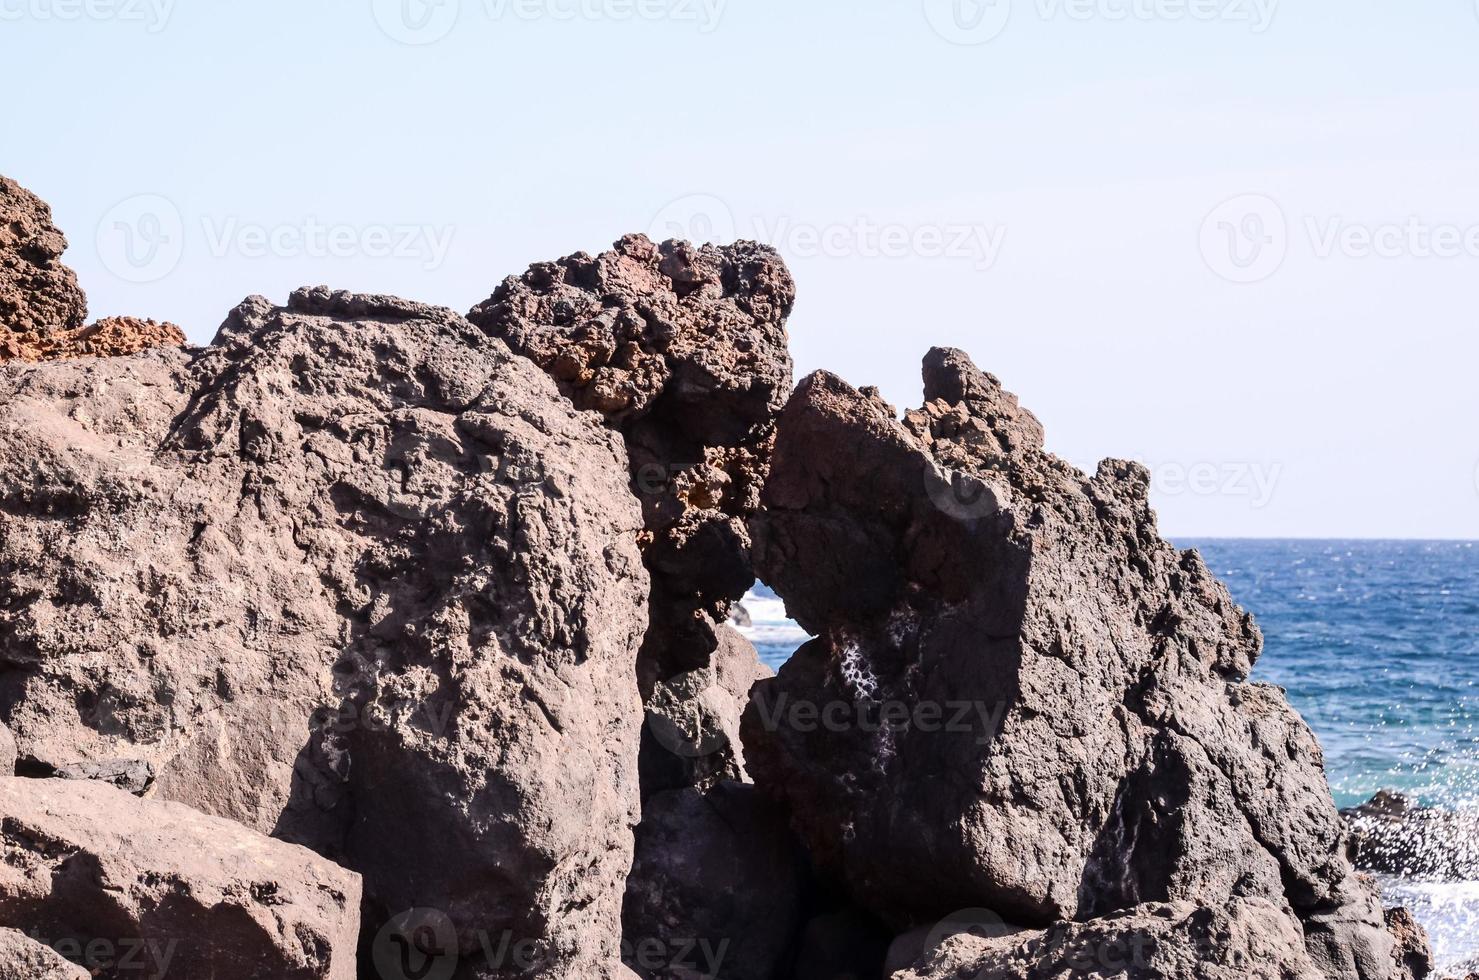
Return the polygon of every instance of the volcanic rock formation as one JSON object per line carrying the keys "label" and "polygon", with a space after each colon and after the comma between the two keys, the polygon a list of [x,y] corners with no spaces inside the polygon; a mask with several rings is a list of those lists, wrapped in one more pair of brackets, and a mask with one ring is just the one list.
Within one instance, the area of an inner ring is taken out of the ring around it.
{"label": "volcanic rock formation", "polygon": [[158,349],[132,357],[13,366],[0,374],[0,720],[10,723],[27,771],[42,775],[82,764],[149,766],[159,795],[306,844],[365,874],[369,931],[406,908],[440,908],[455,925],[465,975],[474,975],[485,933],[509,932],[533,944],[528,976],[597,975],[617,962],[620,906],[637,809],[636,757],[641,713],[632,666],[646,620],[647,579],[635,542],[642,518],[628,493],[620,440],[563,400],[542,372],[451,312],[386,298],[318,291],[299,291],[284,309],[253,298],[236,310],[207,350]]}
{"label": "volcanic rock formation", "polygon": [[51,210],[47,204],[9,178],[0,176],[0,335],[6,332],[37,335],[80,329],[86,320],[86,298],[72,270],[61,263],[60,258],[67,247],[67,239],[52,223]]}
{"label": "volcanic rock formation", "polygon": [[114,317],[103,319],[85,327],[64,330],[0,333],[0,361],[16,360],[28,362],[80,357],[115,357],[138,353],[153,347],[185,345],[186,339],[179,327],[173,324],[127,317]]}
{"label": "volcanic rock formation", "polygon": [[[1084,922],[1122,914],[1178,922],[1200,930],[1191,905],[1242,921],[1255,901],[1259,918],[1284,917],[1277,935],[1299,937],[1314,968],[1327,977],[1388,980],[1400,973],[1373,889],[1355,876],[1342,851],[1342,827],[1328,790],[1316,739],[1274,687],[1246,682],[1262,643],[1257,628],[1193,551],[1180,552],[1159,538],[1147,500],[1148,472],[1137,464],[1108,460],[1089,478],[1044,451],[1041,424],[960,351],[935,349],[924,361],[925,406],[900,422],[882,401],[822,372],[803,381],[782,416],[763,510],[754,521],[756,565],[800,623],[818,637],[754,692],[744,727],[746,758],[759,786],[788,805],[816,861],[868,908],[903,931],[967,908],[985,908],[1005,922],[1033,929],[1119,930],[1120,922]],[[1033,969],[1056,977],[1050,958],[1005,953],[982,961],[994,970]],[[1206,969],[1229,969],[1234,947],[1207,949]],[[1172,925],[1162,944],[1193,934]],[[1267,966],[1296,962],[1282,951]]]}
{"label": "volcanic rock formation", "polygon": [[639,234],[620,239],[613,250],[593,257],[583,253],[531,267],[523,276],[508,278],[469,318],[548,371],[578,406],[598,412],[625,437],[633,491],[641,502],[644,520],[643,555],[652,577],[651,620],[639,665],[645,695],[657,681],[709,665],[730,603],[754,583],[746,521],[756,510],[768,466],[775,419],[792,387],[785,323],[794,302],[795,285],[775,250],[749,242],[698,248],[678,240],[655,244]]}
{"label": "volcanic rock formation", "polygon": [[[170,976],[526,980],[692,977],[717,961],[726,980],[804,980],[881,970],[886,950],[896,978],[1079,976],[1082,955],[1135,951],[1147,977],[1399,980],[1425,971],[1422,931],[1351,871],[1313,737],[1275,689],[1247,683],[1260,634],[1193,552],[1179,553],[1157,536],[1142,467],[1110,460],[1090,479],[1044,452],[1041,425],[958,351],[933,351],[925,364],[927,405],[900,422],[875,393],[816,374],[791,397],[785,326],[795,287],[772,249],[622,239],[612,252],[536,265],[464,317],[396,298],[300,289],[282,308],[253,297],[232,312],[210,348],[188,349],[172,325],[113,319],[90,326],[46,206],[8,181],[0,184],[0,458],[0,975],[76,977],[54,942],[126,937],[178,943]],[[772,680],[725,615],[759,571],[817,636]]]}
{"label": "volcanic rock formation", "polygon": [[1366,803],[1340,811],[1349,828],[1354,862],[1360,869],[1389,874],[1455,881],[1479,880],[1479,816],[1470,811],[1455,811],[1417,806],[1400,794],[1382,790]]}
{"label": "volcanic rock formation", "polygon": [[[58,953],[69,943],[79,963],[109,978],[133,975],[231,978],[235,980],[354,980],[359,921],[360,877],[299,847],[264,837],[230,821],[207,816],[181,804],[140,801],[122,791],[96,783],[10,777],[0,779],[0,923],[24,923],[30,935],[47,939]],[[46,963],[46,957],[33,951],[28,957]]]}

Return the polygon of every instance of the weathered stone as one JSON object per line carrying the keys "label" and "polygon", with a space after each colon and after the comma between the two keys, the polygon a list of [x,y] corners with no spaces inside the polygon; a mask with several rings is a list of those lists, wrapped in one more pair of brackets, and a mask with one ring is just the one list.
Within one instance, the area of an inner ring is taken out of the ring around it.
{"label": "weathered stone", "polygon": [[0,331],[38,335],[81,328],[86,318],[86,298],[72,270],[60,262],[60,258],[67,248],[67,239],[52,223],[51,210],[47,204],[9,178],[0,176]]}
{"label": "weathered stone", "polygon": [[37,942],[18,930],[0,927],[0,980],[91,980],[92,975],[77,964],[65,958],[50,947]]}
{"label": "weathered stone", "polygon": [[658,792],[692,786],[705,788],[723,780],[748,781],[740,736],[740,719],[754,683],[774,675],[759,661],[753,646],[726,624],[716,627],[718,643],[710,665],[657,683],[645,704],[646,722],[642,735],[640,766],[643,797]]}
{"label": "weathered stone", "polygon": [[0,717],[14,728],[23,762],[36,770],[142,761],[156,774],[155,793],[312,847],[365,873],[369,931],[408,908],[440,908],[455,925],[459,976],[478,976],[485,935],[515,934],[535,947],[521,976],[605,976],[618,965],[621,899],[638,803],[636,761],[641,712],[634,671],[649,584],[635,543],[641,524],[620,439],[563,399],[545,374],[451,312],[404,301],[311,289],[296,292],[285,309],[253,297],[232,313],[210,349],[156,349],[132,357],[60,361],[0,368],[0,630]]}
{"label": "weathered stone", "polygon": [[781,418],[764,508],[753,523],[757,567],[800,624],[816,635],[772,680],[757,685],[743,725],[747,762],[759,786],[789,804],[816,861],[860,901],[902,931],[937,919],[952,909],[979,907],[1030,928],[1101,917],[1150,904],[1188,902],[1210,910],[1255,898],[1284,913],[1336,977],[1387,980],[1397,969],[1371,886],[1356,879],[1341,850],[1342,833],[1315,738],[1275,688],[1246,682],[1262,643],[1256,627],[1193,551],[1181,552],[1160,538],[1147,500],[1148,472],[1137,464],[1108,460],[1090,478],[1044,451],[1041,425],[959,351],[935,350],[925,359],[925,406],[900,422],[881,400],[822,372],[803,381]]}
{"label": "weathered stone", "polygon": [[1286,911],[1261,899],[1236,899],[1225,909],[1200,908],[1189,902],[1147,904],[1085,922],[1064,923],[1042,930],[987,929],[976,932],[948,929],[926,939],[924,951],[915,966],[892,973],[892,980],[1075,980],[1090,977],[1126,977],[1162,980],[1327,980],[1307,956],[1299,928]]}
{"label": "weathered stone", "polygon": [[126,963],[157,976],[230,977],[234,980],[353,980],[356,976],[360,877],[302,848],[262,836],[228,820],[207,816],[178,803],[143,801],[103,783],[0,777],[0,919],[59,949],[64,941],[79,951],[85,965],[111,975]]}
{"label": "weathered stone", "polygon": [[792,385],[785,322],[794,301],[794,282],[774,249],[748,242],[698,248],[678,240],[656,244],[637,234],[618,241],[613,251],[593,257],[583,253],[531,267],[523,276],[509,278],[468,317],[549,372],[578,406],[598,412],[624,436],[630,459],[632,488],[643,504],[643,557],[652,574],[651,618],[640,665],[644,696],[660,680],[708,666],[729,601],[741,597],[754,580],[746,521],[757,506],[768,463],[775,419]]}

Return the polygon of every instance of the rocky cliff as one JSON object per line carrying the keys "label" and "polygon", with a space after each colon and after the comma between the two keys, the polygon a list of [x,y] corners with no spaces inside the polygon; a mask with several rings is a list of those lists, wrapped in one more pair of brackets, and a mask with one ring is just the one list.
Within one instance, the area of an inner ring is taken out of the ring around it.
{"label": "rocky cliff", "polygon": [[[721,977],[727,980],[1097,976],[1119,955],[1127,977],[1326,977],[1399,980],[1424,973],[1421,932],[1351,871],[1313,737],[1276,690],[1248,682],[1259,632],[1193,553],[1178,552],[1156,534],[1142,467],[1110,461],[1089,478],[1047,454],[1036,419],[959,351],[933,351],[925,363],[926,406],[901,420],[871,392],[816,374],[792,393],[785,329],[795,289],[780,257],[759,244],[701,247],[629,236],[601,256],[577,254],[507,279],[469,315],[390,297],[301,289],[281,305],[253,296],[231,312],[208,348],[189,348],[172,325],[116,318],[92,325],[44,203],[6,181],[0,197],[0,504],[0,976],[126,976],[122,956],[183,976],[497,980]],[[817,636],[772,680],[725,618],[758,571]]]}

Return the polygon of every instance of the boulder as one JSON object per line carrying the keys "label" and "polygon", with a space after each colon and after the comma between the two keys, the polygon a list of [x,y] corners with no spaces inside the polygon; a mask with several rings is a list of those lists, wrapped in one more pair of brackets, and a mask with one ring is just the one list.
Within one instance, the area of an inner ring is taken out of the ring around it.
{"label": "boulder", "polygon": [[0,927],[0,980],[91,980],[92,974],[50,947],[37,942],[18,930]]}
{"label": "boulder", "polygon": [[1032,930],[1102,918],[1144,906],[1184,903],[1234,916],[1233,902],[1257,900],[1286,919],[1284,934],[1309,937],[1310,957],[1336,977],[1387,980],[1399,970],[1372,886],[1353,875],[1316,740],[1277,689],[1246,680],[1262,646],[1258,629],[1193,551],[1179,551],[1160,538],[1148,502],[1149,473],[1137,464],[1108,459],[1089,477],[1044,451],[1042,425],[960,351],[936,349],[924,361],[925,406],[900,420],[879,397],[822,372],[803,380],[781,418],[763,509],[752,522],[756,567],[802,626],[815,635],[773,679],[756,685],[743,727],[747,765],[761,789],[787,804],[818,866],[899,932],[935,921],[956,908],[980,908]]}
{"label": "boulder", "polygon": [[1479,813],[1471,810],[1458,811],[1417,806],[1399,793],[1383,790],[1361,805],[1340,811],[1349,831],[1354,862],[1358,868],[1374,872],[1410,877],[1456,881],[1479,879]]}
{"label": "boulder", "polygon": [[1225,908],[1203,908],[1189,902],[1147,904],[1085,922],[1061,923],[1044,930],[1018,930],[996,927],[969,929],[941,928],[923,941],[925,948],[916,964],[891,974],[893,980],[1072,980],[1088,977],[1128,977],[1161,980],[1326,980],[1328,975],[1319,971],[1307,956],[1299,927],[1282,909],[1261,899],[1236,899]]}
{"label": "boulder", "polygon": [[73,271],[59,261],[68,244],[66,238],[52,223],[51,210],[47,204],[11,179],[0,175],[0,337],[6,332],[36,335],[80,329],[86,320],[86,299]]}
{"label": "boulder", "polygon": [[459,977],[485,969],[489,937],[515,936],[530,952],[516,976],[608,976],[619,964],[620,910],[638,804],[636,765],[641,714],[633,664],[647,618],[648,579],[635,542],[642,524],[620,439],[562,398],[544,373],[450,311],[389,298],[299,290],[284,308],[253,297],[232,313],[209,349],[156,348],[130,357],[54,361],[0,368],[0,552],[0,718],[14,729],[23,765],[38,773],[148,765],[156,794],[306,845],[363,873],[370,934],[407,910],[435,908],[452,924]]}
{"label": "boulder", "polygon": [[624,914],[626,963],[649,980],[683,980],[693,976],[721,977],[725,980],[771,980],[790,954],[800,919],[806,879],[805,855],[788,829],[785,816],[751,786],[725,781],[704,792],[690,787],[660,793],[646,800],[636,838],[636,860],[628,882]]}
{"label": "boulder", "polygon": [[712,664],[656,683],[645,704],[646,722],[642,733],[640,767],[643,795],[686,787],[706,788],[724,780],[748,781],[740,736],[740,719],[753,684],[773,675],[771,670],[759,662],[753,646],[725,623],[715,629],[718,645],[712,656]]}
{"label": "boulder", "polygon": [[231,821],[205,815],[177,803],[144,801],[102,783],[0,777],[0,919],[59,951],[76,951],[76,961],[107,975],[127,976],[130,969],[157,976],[230,977],[234,980],[355,980],[360,894],[360,877],[300,847],[267,838]]}
{"label": "boulder", "polygon": [[631,486],[644,511],[643,556],[652,578],[651,619],[639,664],[645,696],[659,680],[709,666],[730,601],[740,598],[754,581],[747,521],[756,508],[768,465],[775,420],[792,386],[785,322],[794,303],[795,285],[775,250],[750,242],[699,248],[678,240],[655,244],[639,234],[618,241],[613,250],[593,257],[584,253],[532,266],[525,274],[505,280],[489,299],[471,311],[468,318],[547,371],[578,407],[596,412],[624,437],[630,460]]}

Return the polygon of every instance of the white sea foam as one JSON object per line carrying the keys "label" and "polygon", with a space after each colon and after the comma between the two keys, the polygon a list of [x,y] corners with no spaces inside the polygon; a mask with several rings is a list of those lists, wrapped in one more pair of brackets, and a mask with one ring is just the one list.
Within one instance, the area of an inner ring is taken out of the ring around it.
{"label": "white sea foam", "polygon": [[757,646],[782,646],[788,644],[796,648],[810,639],[810,635],[787,617],[783,600],[761,597],[751,592],[740,601],[750,616],[752,626],[738,627],[738,631]]}
{"label": "white sea foam", "polygon": [[1429,933],[1434,955],[1434,976],[1462,975],[1479,961],[1479,881],[1431,882],[1388,876],[1377,876],[1385,905],[1405,905]]}

